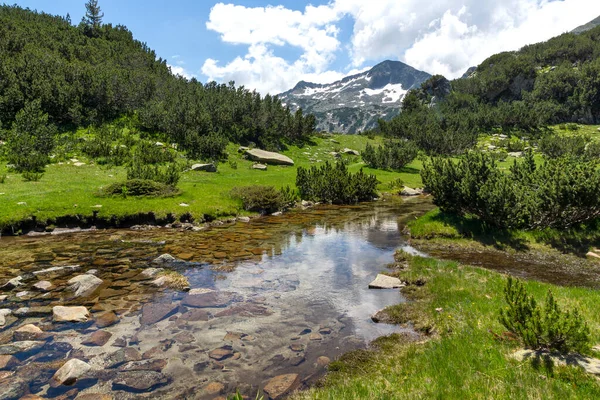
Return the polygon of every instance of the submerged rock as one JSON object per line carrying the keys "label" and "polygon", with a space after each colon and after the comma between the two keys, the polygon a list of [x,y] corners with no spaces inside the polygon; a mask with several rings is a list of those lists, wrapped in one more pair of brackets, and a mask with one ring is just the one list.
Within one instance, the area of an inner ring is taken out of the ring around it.
{"label": "submerged rock", "polygon": [[3,327],[6,323],[6,317],[12,315],[12,311],[9,309],[0,309],[0,327]]}
{"label": "submerged rock", "polygon": [[73,385],[77,380],[88,372],[91,368],[91,366],[85,362],[77,359],[71,359],[58,370],[54,375],[50,381],[50,386],[54,388],[58,387],[62,385],[69,386]]}
{"label": "submerged rock", "polygon": [[90,314],[86,307],[80,306],[70,307],[60,306],[56,306],[52,308],[53,314],[53,318],[54,322],[87,322],[90,317]]}
{"label": "submerged rock", "polygon": [[0,355],[15,355],[21,353],[26,353],[38,350],[42,348],[46,343],[43,341],[19,341],[8,344],[2,345],[0,347]]}
{"label": "submerged rock", "polygon": [[68,281],[69,286],[69,290],[74,291],[76,297],[86,296],[94,292],[103,282],[102,280],[93,275],[89,274],[84,274],[73,278]]}
{"label": "submerged rock", "polygon": [[129,371],[129,372],[121,372],[113,382],[113,389],[118,390],[123,390],[137,392],[141,392],[150,391],[158,387],[163,386],[169,383],[169,378],[165,375],[159,372],[151,371]]}
{"label": "submerged rock", "polygon": [[178,305],[170,303],[169,304],[163,303],[147,303],[142,308],[142,314],[140,318],[140,323],[143,325],[151,325],[156,323],[174,314],[178,309]]}
{"label": "submerged rock", "polygon": [[109,355],[105,359],[106,368],[116,368],[126,363],[133,361],[141,361],[142,357],[140,353],[135,349],[131,347],[127,347],[119,350]]}
{"label": "submerged rock", "polygon": [[103,346],[109,341],[112,336],[112,333],[105,331],[100,330],[93,333],[86,339],[80,343],[86,346]]}
{"label": "submerged rock", "polygon": [[215,360],[220,361],[228,358],[233,356],[234,353],[231,346],[223,346],[223,347],[215,349],[210,352],[209,353],[209,357]]}
{"label": "submerged rock", "polygon": [[375,280],[370,283],[369,286],[370,289],[390,289],[403,287],[405,286],[400,280],[400,279],[381,274],[378,274]]}
{"label": "submerged rock", "polygon": [[235,293],[229,292],[208,292],[210,293],[196,294],[189,294],[184,297],[182,301],[182,305],[190,307],[201,308],[218,308],[225,307],[235,301],[241,301],[241,296]]}
{"label": "submerged rock", "polygon": [[109,311],[99,315],[96,319],[96,326],[99,328],[103,328],[114,325],[114,324],[118,323],[120,319],[119,318],[113,311]]}
{"label": "submerged rock", "polygon": [[265,386],[263,390],[271,399],[276,400],[283,398],[283,397],[299,387],[301,382],[298,374],[285,374],[287,375],[282,375],[272,378]]}

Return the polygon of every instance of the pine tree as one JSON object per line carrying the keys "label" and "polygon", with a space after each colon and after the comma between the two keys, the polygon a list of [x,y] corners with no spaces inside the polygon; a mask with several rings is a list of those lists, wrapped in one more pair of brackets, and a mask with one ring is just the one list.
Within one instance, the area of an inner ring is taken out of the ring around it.
{"label": "pine tree", "polygon": [[66,18],[65,17],[66,22],[70,25],[72,24],[71,17],[69,13],[67,13]]}
{"label": "pine tree", "polygon": [[86,9],[86,13],[84,19],[85,24],[95,29],[100,27],[102,24],[102,18],[104,17],[104,13],[102,13],[100,8],[98,5],[98,0],[89,0],[85,5]]}

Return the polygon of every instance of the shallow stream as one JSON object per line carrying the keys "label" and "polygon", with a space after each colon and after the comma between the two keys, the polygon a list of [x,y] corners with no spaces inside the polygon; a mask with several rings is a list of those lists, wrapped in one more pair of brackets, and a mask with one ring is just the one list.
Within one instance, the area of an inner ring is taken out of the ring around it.
{"label": "shallow stream", "polygon": [[[369,204],[350,207],[325,207],[214,227],[198,232],[161,228],[146,230],[107,230],[64,235],[0,239],[0,285],[18,276],[23,277],[19,286],[0,293],[0,309],[12,310],[0,332],[0,353],[13,355],[8,366],[0,367],[0,399],[31,393],[46,398],[81,398],[85,394],[107,394],[115,399],[144,398],[212,399],[238,390],[252,398],[271,378],[285,374],[298,374],[302,386],[312,383],[324,373],[327,362],[350,350],[365,347],[373,338],[401,330],[397,327],[373,323],[369,317],[380,309],[404,300],[398,290],[370,290],[367,285],[390,263],[397,248],[407,246],[401,234],[401,221],[418,215],[432,207],[427,201],[412,200]],[[158,267],[182,273],[189,281],[192,291],[186,292],[155,287],[143,272]],[[72,386],[48,385],[56,370],[72,357],[82,360],[93,367]],[[88,322],[62,323],[54,321],[52,308],[57,305],[86,307],[92,314]],[[95,276],[103,282],[89,293],[77,297],[66,281],[83,274]],[[45,331],[41,336],[32,334],[30,348],[15,352],[16,330],[27,324],[33,324]],[[151,261],[163,254],[170,254],[178,260],[154,265]],[[33,287],[41,281],[51,282],[47,293]]]}

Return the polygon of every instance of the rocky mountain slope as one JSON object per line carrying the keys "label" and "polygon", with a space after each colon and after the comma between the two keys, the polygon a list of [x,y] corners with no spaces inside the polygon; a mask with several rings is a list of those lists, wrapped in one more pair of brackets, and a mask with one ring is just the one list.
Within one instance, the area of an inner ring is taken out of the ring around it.
{"label": "rocky mountain slope", "polygon": [[592,29],[600,25],[600,16],[593,20],[588,23],[578,27],[571,31],[573,33],[581,33]]}
{"label": "rocky mountain slope", "polygon": [[290,107],[294,111],[300,106],[305,113],[314,114],[317,120],[317,130],[331,132],[357,133],[375,127],[379,118],[389,119],[399,113],[402,99],[408,90],[419,87],[421,83],[428,79],[431,75],[425,72],[417,70],[399,61],[384,61],[366,72],[346,77],[339,81],[329,84],[318,84],[302,81],[292,89],[279,95],[282,102]]}

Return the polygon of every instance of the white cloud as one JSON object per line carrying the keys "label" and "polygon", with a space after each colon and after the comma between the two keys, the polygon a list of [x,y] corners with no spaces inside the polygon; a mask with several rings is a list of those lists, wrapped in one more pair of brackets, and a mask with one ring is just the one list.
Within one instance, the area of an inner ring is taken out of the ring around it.
{"label": "white cloud", "polygon": [[[300,80],[324,83],[339,79],[350,72],[330,70],[339,51],[348,51],[351,63],[345,70],[356,68],[387,58],[401,60],[417,68],[432,73],[441,73],[451,78],[461,75],[468,67],[478,64],[490,55],[501,51],[518,49],[524,45],[545,40],[583,24],[600,14],[600,0],[430,0],[425,3],[421,0],[332,0],[329,4],[316,7],[309,5],[302,11],[291,10],[282,6],[250,7],[219,3],[212,8],[206,27],[218,33],[224,43],[247,46],[247,53],[230,61],[206,60],[202,68],[202,73],[212,79],[223,81],[233,80],[250,88],[255,88],[262,93],[277,93],[287,90]],[[351,17],[354,22],[350,43],[340,43],[338,22],[345,16]],[[287,60],[277,56],[276,49],[287,46],[301,50],[301,55],[294,60]]]}
{"label": "white cloud", "polygon": [[185,79],[190,79],[198,77],[195,74],[191,73],[185,69],[185,68],[180,65],[175,65],[167,64],[167,65],[171,70],[171,71],[174,75],[178,75],[187,78]]}

